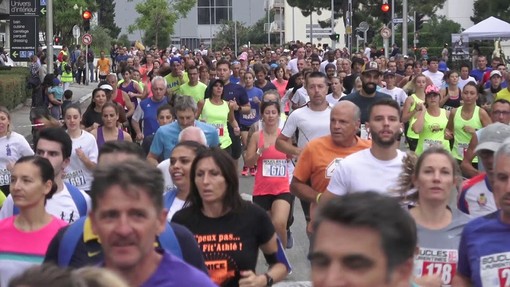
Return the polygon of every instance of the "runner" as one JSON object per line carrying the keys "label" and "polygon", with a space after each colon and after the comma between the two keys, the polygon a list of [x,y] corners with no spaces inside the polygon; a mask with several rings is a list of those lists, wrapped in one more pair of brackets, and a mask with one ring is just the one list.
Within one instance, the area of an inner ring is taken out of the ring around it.
{"label": "runner", "polygon": [[[239,181],[234,161],[227,153],[218,148],[212,148],[196,156],[191,168],[191,183],[189,199],[190,205],[175,214],[171,221],[185,225],[194,233],[202,251],[212,280],[217,284],[224,287],[237,286],[269,286],[284,279],[287,274],[286,266],[279,262],[277,256],[277,240],[274,228],[269,217],[263,209],[251,203],[242,200],[239,191]],[[255,270],[259,249],[263,252],[269,266],[267,272],[263,274],[256,274]]]}
{"label": "runner", "polygon": [[456,192],[460,179],[460,173],[457,163],[448,151],[441,146],[433,146],[425,151],[417,158],[411,154],[406,158],[403,171],[399,178],[399,184],[398,191],[403,200],[402,204],[407,204],[411,216],[416,221],[417,229],[419,250],[415,257],[414,275],[416,276],[415,282],[420,286],[451,286],[453,277],[456,273],[458,257],[458,247],[462,230],[470,219],[467,215],[448,205],[452,190]]}
{"label": "runner", "polygon": [[92,100],[83,115],[81,123],[85,128],[85,131],[91,132],[92,130],[96,129],[103,124],[102,111],[103,107],[107,101],[107,97],[105,91],[99,88],[95,88],[92,93]]}
{"label": "runner", "polygon": [[0,286],[7,286],[11,278],[21,273],[28,268],[42,263],[44,255],[51,239],[61,227],[68,224],[44,210],[46,202],[57,191],[57,185],[54,180],[55,173],[49,160],[38,156],[25,156],[17,160],[12,169],[10,190],[14,204],[19,210],[19,214],[0,220],[0,262]]}
{"label": "runner", "polygon": [[72,141],[72,151],[69,164],[64,171],[64,180],[67,182],[88,193],[90,190],[90,186],[93,179],[92,173],[97,163],[98,149],[96,141],[93,135],[81,129],[80,123],[81,121],[81,110],[79,106],[75,104],[73,104],[64,111],[64,120],[67,131]]}
{"label": "runner", "polygon": [[128,133],[117,127],[118,119],[118,113],[116,107],[113,103],[105,103],[102,109],[102,116],[104,124],[91,131],[91,133],[96,139],[97,145],[99,150],[105,142],[118,140],[121,141],[127,141],[132,142],[132,138]]}
{"label": "runner", "polygon": [[34,153],[30,145],[24,137],[18,133],[13,131],[10,113],[7,108],[0,106],[0,189],[5,196],[9,195],[10,173],[12,166],[20,157],[25,156],[33,155]]}
{"label": "runner", "polygon": [[276,139],[280,133],[279,124],[281,110],[278,102],[263,102],[260,108],[262,128],[253,134],[248,144],[245,156],[245,164],[251,166],[255,164],[259,167],[256,172],[253,190],[253,202],[261,207],[269,213],[270,217],[283,246],[287,246],[287,222],[289,217],[290,209],[293,200],[289,190],[289,175],[287,165],[287,159],[285,154],[277,150],[274,146]]}
{"label": "runner", "polygon": [[508,267],[510,264],[510,247],[507,243],[510,235],[510,181],[510,143],[504,143],[494,155],[494,171],[495,179],[493,188],[493,192],[496,204],[499,206],[499,210],[493,213],[478,218],[468,223],[463,230],[459,247],[459,258],[458,269],[453,282],[454,286],[498,287],[508,285]]}
{"label": "runner", "polygon": [[413,89],[413,94],[407,98],[404,104],[402,111],[402,123],[407,124],[406,131],[406,140],[410,150],[415,151],[418,143],[419,135],[415,133],[412,129],[413,124],[416,122],[416,114],[420,111],[424,109],[426,81],[427,79],[425,76],[420,74],[414,78],[412,82]]}
{"label": "runner", "polygon": [[425,100],[424,105],[426,108],[418,111],[415,115],[416,120],[411,127],[414,132],[419,135],[417,146],[415,153],[419,155],[432,146],[441,146],[447,150],[449,150],[449,142],[444,139],[444,133],[448,120],[449,112],[444,109],[440,108],[440,92],[438,88],[433,85],[429,85],[425,90]]}
{"label": "runner", "polygon": [[447,71],[445,74],[446,87],[440,91],[441,95],[441,99],[440,106],[448,111],[454,108],[458,108],[461,105],[462,91],[458,86],[459,79],[459,75],[457,71]]}

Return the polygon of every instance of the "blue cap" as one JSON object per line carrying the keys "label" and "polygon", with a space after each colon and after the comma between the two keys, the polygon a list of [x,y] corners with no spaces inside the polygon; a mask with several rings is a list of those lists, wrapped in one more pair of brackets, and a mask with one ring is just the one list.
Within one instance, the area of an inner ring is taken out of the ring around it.
{"label": "blue cap", "polygon": [[60,85],[61,82],[60,81],[58,78],[54,78],[53,81],[53,85],[55,86]]}
{"label": "blue cap", "polygon": [[175,62],[181,63],[181,61],[180,57],[172,57],[170,60],[170,65],[171,65]]}
{"label": "blue cap", "polygon": [[447,65],[444,61],[440,61],[438,65],[438,69],[439,71],[444,72],[448,70]]}

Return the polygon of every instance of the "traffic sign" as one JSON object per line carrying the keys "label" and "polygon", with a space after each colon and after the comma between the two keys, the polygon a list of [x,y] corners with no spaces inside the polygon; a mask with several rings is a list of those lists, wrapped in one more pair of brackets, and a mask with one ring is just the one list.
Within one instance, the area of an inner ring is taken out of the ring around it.
{"label": "traffic sign", "polygon": [[389,39],[391,36],[391,30],[387,27],[385,27],[381,29],[380,34],[381,35],[383,39]]}
{"label": "traffic sign", "polygon": [[87,33],[82,36],[82,43],[87,46],[91,44],[92,42],[92,35],[88,33]]}
{"label": "traffic sign", "polygon": [[393,24],[399,24],[403,23],[403,18],[395,18],[392,20]]}
{"label": "traffic sign", "polygon": [[72,31],[74,39],[75,38],[79,38],[80,36],[80,27],[78,25],[74,25]]}
{"label": "traffic sign", "polygon": [[9,7],[10,15],[10,32],[11,54],[14,61],[25,61],[29,60],[31,56],[35,54],[37,48],[39,27],[38,23],[39,9],[38,4],[40,0],[21,0],[17,1],[10,1],[10,9]]}

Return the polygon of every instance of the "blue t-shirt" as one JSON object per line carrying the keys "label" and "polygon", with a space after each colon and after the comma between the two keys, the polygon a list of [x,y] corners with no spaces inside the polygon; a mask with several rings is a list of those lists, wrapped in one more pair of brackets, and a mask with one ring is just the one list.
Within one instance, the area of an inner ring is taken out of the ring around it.
{"label": "blue t-shirt", "polygon": [[129,56],[125,54],[123,55],[119,55],[121,54],[117,55],[115,58],[115,61],[118,63],[122,62],[127,61],[127,60],[129,57]]}
{"label": "blue t-shirt", "polygon": [[231,75],[229,79],[230,82],[236,84],[238,84],[240,82],[240,78],[238,77],[234,77],[236,76]]}
{"label": "blue t-shirt", "polygon": [[467,224],[463,230],[459,247],[459,259],[457,272],[463,276],[471,279],[473,286],[481,287],[508,286],[503,283],[508,279],[508,275],[510,263],[510,246],[509,242],[510,234],[510,225],[501,222],[500,210],[495,212],[475,219]]}
{"label": "blue t-shirt", "polygon": [[254,87],[250,89],[246,89],[247,94],[250,102],[251,109],[249,114],[242,114],[240,120],[239,124],[250,127],[249,126],[260,120],[260,104],[254,102],[254,98],[257,97],[261,103],[263,95],[264,94],[262,90],[256,87]]}
{"label": "blue t-shirt", "polygon": [[[247,104],[248,104],[249,101],[248,96],[245,90],[241,85],[232,83],[228,83],[228,84],[224,86],[223,94],[226,101],[235,100],[239,106],[243,106]],[[235,111],[234,113],[236,121],[239,122],[240,120],[240,113],[239,111]]]}
{"label": "blue t-shirt", "polygon": [[[177,121],[166,125],[159,128],[155,134],[152,144],[150,148],[150,153],[160,156],[163,153],[163,159],[168,159],[173,149],[178,142],[178,136],[182,129]],[[209,147],[215,147],[219,146],[219,140],[218,133],[215,127],[209,124],[199,121],[195,121],[195,126],[201,129],[204,133],[206,137],[207,143]]]}
{"label": "blue t-shirt", "polygon": [[207,275],[176,257],[165,251],[160,250],[163,256],[163,257],[156,270],[147,281],[145,281],[140,287],[183,287],[202,286],[206,287],[211,286],[216,286]]}
{"label": "blue t-shirt", "polygon": [[149,98],[145,99],[140,102],[140,107],[143,112],[143,130],[144,136],[148,136],[154,134],[157,130],[159,128],[159,124],[157,120],[157,112],[158,108],[168,102],[166,96],[161,101],[157,102],[154,101],[153,98]]}
{"label": "blue t-shirt", "polygon": [[[508,86],[508,81],[504,80],[501,82],[501,86],[502,90],[503,88],[507,88]],[[484,89],[487,89],[491,87],[491,85],[490,78],[484,85]]]}
{"label": "blue t-shirt", "polygon": [[483,79],[484,74],[488,71],[492,71],[492,68],[487,67],[487,68],[483,70],[477,69],[473,69],[470,74],[470,76],[472,76],[478,82],[482,81]]}
{"label": "blue t-shirt", "polygon": [[53,94],[56,100],[61,101],[63,100],[63,96],[64,92],[61,86],[55,86],[48,89],[48,94]]}

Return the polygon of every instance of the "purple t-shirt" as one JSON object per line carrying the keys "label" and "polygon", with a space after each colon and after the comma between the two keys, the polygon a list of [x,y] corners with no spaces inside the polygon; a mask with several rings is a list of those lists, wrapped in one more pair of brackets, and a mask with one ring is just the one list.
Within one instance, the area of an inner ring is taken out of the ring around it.
{"label": "purple t-shirt", "polygon": [[158,267],[151,277],[140,286],[143,287],[192,287],[199,286],[203,287],[216,286],[205,273],[188,264],[166,251],[163,252],[163,257]]}
{"label": "purple t-shirt", "polygon": [[[245,90],[241,85],[232,83],[228,83],[228,84],[224,86],[223,97],[224,95],[224,100],[229,101],[234,99],[237,103],[239,106],[243,106],[249,103],[249,99],[247,94]],[[239,111],[235,111],[234,113],[236,121],[239,122],[240,120],[240,113]]]}

